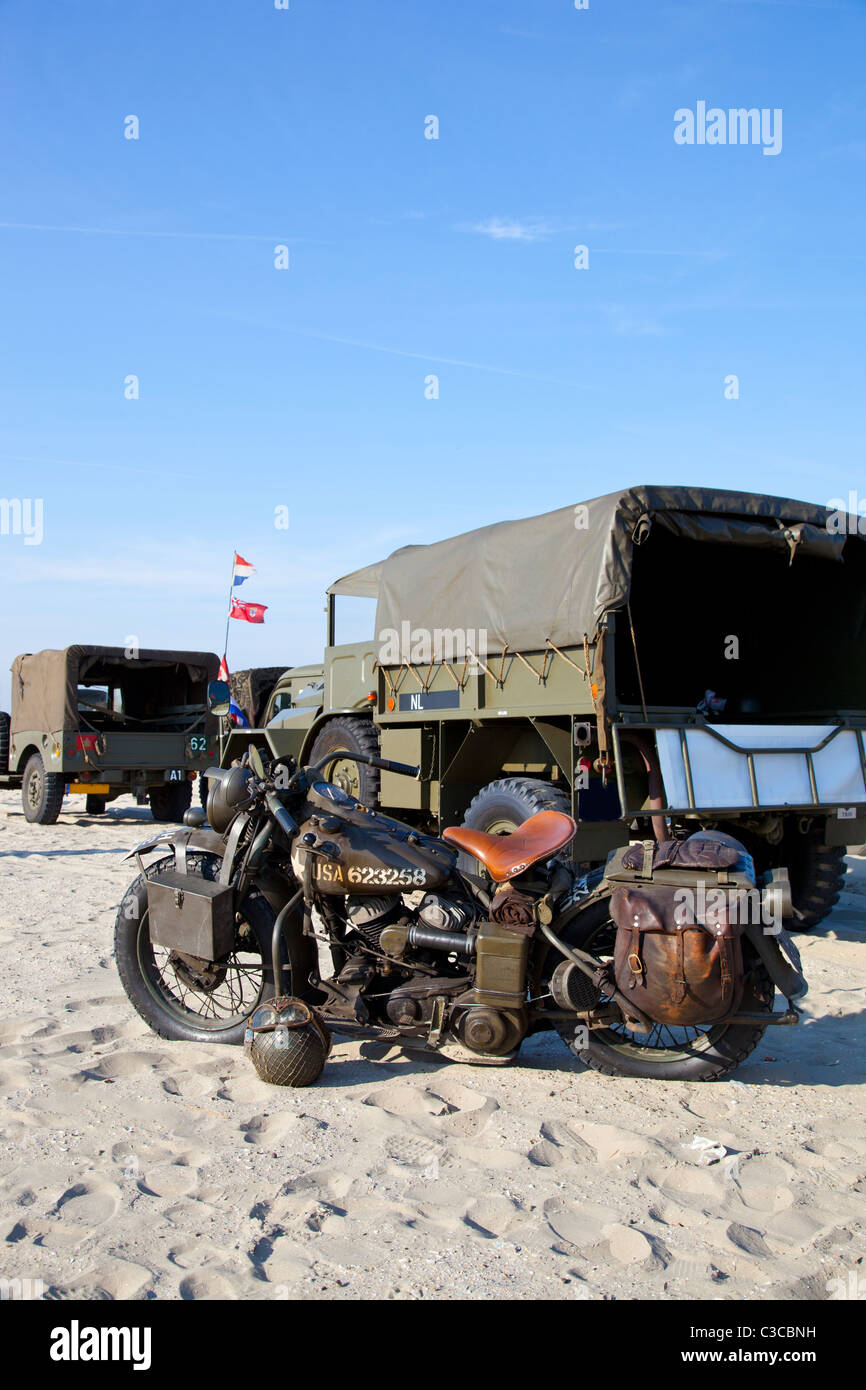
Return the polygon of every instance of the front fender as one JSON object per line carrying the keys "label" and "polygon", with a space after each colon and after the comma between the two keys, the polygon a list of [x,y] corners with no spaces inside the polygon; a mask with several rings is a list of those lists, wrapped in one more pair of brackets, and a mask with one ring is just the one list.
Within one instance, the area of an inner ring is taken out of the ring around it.
{"label": "front fender", "polygon": [[224,837],[209,827],[191,828],[184,828],[178,830],[160,832],[139,844],[124,857],[124,861],[150,852],[161,845],[171,848],[174,854],[180,871],[184,871],[185,854],[188,849],[197,849],[223,856],[226,842]]}

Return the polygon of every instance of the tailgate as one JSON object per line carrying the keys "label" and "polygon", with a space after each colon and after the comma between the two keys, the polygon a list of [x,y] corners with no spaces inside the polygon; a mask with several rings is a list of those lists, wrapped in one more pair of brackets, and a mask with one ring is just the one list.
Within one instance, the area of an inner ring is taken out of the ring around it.
{"label": "tailgate", "polygon": [[202,769],[218,758],[217,739],[207,739],[204,733],[186,734],[107,732],[102,734],[65,735],[65,761],[77,766],[108,770],[181,768]]}
{"label": "tailgate", "polygon": [[866,802],[866,749],[863,730],[836,725],[695,725],[655,729],[660,768],[669,810],[853,808]]}

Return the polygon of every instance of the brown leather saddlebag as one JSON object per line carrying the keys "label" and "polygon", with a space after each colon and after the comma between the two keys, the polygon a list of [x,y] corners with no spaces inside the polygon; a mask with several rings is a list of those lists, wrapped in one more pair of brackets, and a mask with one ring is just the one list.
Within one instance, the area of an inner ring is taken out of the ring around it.
{"label": "brown leather saddlebag", "polygon": [[[726,869],[717,862],[708,874],[709,847],[697,844],[697,835],[679,864],[667,856],[664,846],[657,846],[651,860],[648,854],[647,876],[627,883],[612,884],[611,915],[617,927],[613,967],[617,988],[653,1021],[676,1026],[720,1022],[738,1008],[743,992],[744,974],[741,938],[745,926],[737,912],[729,912],[727,893],[707,894],[708,878],[717,889],[726,876]],[[697,872],[686,862],[700,863],[697,851],[707,848],[707,855]],[[659,859],[666,869],[657,881]],[[700,909],[710,900],[713,910]]]}

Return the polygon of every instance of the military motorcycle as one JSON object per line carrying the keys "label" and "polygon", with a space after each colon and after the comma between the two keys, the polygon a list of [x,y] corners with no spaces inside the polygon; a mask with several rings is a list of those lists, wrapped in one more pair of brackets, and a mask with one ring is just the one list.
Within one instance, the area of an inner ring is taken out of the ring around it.
{"label": "military motorcycle", "polygon": [[[377,1039],[454,1060],[494,1065],[512,1062],[525,1039],[545,1029],[557,1032],[583,1064],[608,1074],[696,1080],[716,1079],[731,1071],[756,1047],[767,1027],[797,1023],[796,1001],[806,990],[796,949],[784,930],[732,919],[732,894],[759,894],[761,905],[785,903],[785,883],[757,886],[749,854],[729,836],[700,833],[685,840],[633,845],[615,854],[605,870],[581,876],[566,855],[577,826],[565,813],[545,809],[504,837],[457,826],[437,838],[369,808],[320,776],[327,759],[303,768],[286,759],[266,764],[254,745],[239,766],[209,769],[208,826],[200,809],[187,811],[185,828],[156,834],[130,852],[141,870],[120,903],[114,942],[121,981],[134,1007],[156,1033],[165,1038],[231,1044],[249,1040],[248,1022],[274,996],[292,1000],[338,1035]],[[382,770],[418,778],[420,769],[358,752],[352,757]],[[474,859],[478,873],[458,868],[459,851]],[[773,1012],[777,987],[788,1004]]]}

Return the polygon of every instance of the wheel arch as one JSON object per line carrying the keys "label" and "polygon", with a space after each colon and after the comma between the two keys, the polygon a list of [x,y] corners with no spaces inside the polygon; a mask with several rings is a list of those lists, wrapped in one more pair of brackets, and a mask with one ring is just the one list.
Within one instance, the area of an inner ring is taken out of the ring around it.
{"label": "wheel arch", "polygon": [[364,722],[372,724],[372,712],[355,707],[329,709],[320,713],[310,726],[305,735],[298,762],[303,765],[317,736],[328,722],[339,717],[352,717]]}
{"label": "wheel arch", "polygon": [[44,766],[45,760],[42,751],[35,743],[28,743],[20,755],[17,755],[15,772],[22,775],[30,758],[34,754],[38,754],[42,759]]}

